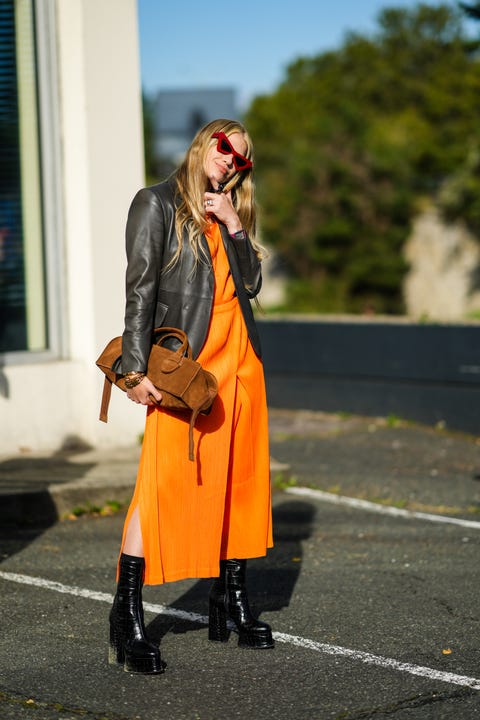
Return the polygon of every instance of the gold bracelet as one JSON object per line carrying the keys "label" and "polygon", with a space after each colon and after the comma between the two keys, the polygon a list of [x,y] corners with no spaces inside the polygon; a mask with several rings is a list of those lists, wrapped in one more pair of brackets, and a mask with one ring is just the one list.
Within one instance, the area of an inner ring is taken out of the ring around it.
{"label": "gold bracelet", "polygon": [[124,378],[125,384],[126,389],[134,389],[137,385],[141,383],[145,376],[143,372],[132,371],[125,374]]}

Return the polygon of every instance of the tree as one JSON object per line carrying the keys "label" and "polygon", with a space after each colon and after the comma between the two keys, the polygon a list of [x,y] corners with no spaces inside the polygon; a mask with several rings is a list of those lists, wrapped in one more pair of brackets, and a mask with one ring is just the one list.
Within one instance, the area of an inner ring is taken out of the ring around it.
{"label": "tree", "polygon": [[459,2],[459,5],[465,13],[468,16],[476,20],[480,20],[480,2],[475,2],[477,3],[470,4]]}
{"label": "tree", "polygon": [[296,310],[402,312],[401,285],[406,266],[401,253],[412,218],[420,204],[433,200],[474,148],[480,147],[480,66],[471,53],[471,44],[462,27],[461,12],[443,4],[436,7],[421,4],[412,10],[389,8],[379,14],[377,31],[371,38],[351,33],[339,50],[297,60],[289,67],[284,81],[272,95],[255,98],[245,120],[255,140],[262,231],[267,242],[275,247],[291,275],[289,306]]}

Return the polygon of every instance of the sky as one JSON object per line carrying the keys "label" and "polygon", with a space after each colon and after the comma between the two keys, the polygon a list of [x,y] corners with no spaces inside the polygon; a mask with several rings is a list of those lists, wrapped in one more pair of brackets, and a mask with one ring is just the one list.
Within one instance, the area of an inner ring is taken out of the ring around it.
{"label": "sky", "polygon": [[[237,3],[211,3],[198,0],[138,0],[142,86],[149,96],[162,89],[231,88],[235,90],[238,107],[244,110],[255,95],[271,93],[283,79],[286,67],[298,57],[314,55],[339,47],[348,32],[370,33],[375,30],[377,14],[385,7],[412,8],[418,4],[418,0],[335,0],[328,2],[321,0],[243,0]],[[424,0],[425,4],[438,5],[436,1]]]}

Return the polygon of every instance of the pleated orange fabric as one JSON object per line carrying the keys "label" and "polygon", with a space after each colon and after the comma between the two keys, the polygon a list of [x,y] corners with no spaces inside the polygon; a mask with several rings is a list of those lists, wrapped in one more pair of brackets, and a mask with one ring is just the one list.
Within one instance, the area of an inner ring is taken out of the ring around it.
{"label": "pleated orange fabric", "polygon": [[219,383],[219,392],[209,416],[199,416],[194,431],[196,459],[194,463],[188,460],[188,421],[186,417],[154,407],[148,408],[144,437],[135,490],[126,518],[124,536],[132,513],[138,507],[145,557],[145,584],[152,585],[187,578],[218,577],[220,559],[261,557],[272,544],[271,504],[267,409],[263,368],[250,343],[230,272],[229,265],[218,224],[212,223],[206,235],[211,252],[215,281],[214,303],[206,342],[198,358],[203,367],[214,373]]}

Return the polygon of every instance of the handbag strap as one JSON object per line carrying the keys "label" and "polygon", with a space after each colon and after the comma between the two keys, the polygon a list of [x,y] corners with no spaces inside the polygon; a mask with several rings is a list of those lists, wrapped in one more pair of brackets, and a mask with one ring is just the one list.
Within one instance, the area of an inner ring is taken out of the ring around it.
{"label": "handbag strap", "polygon": [[110,401],[112,385],[112,381],[106,376],[105,377],[103,389],[99,419],[99,420],[106,423],[108,422],[108,410]]}
{"label": "handbag strap", "polygon": [[212,395],[210,388],[206,393],[204,397],[199,401],[197,407],[191,410],[191,416],[189,426],[189,461],[195,461],[194,444],[193,433],[193,429],[197,418],[205,404],[211,399]]}
{"label": "handbag strap", "polygon": [[196,410],[191,412],[191,416],[189,426],[189,461],[195,461],[194,445],[193,430],[196,419],[200,411]]}

